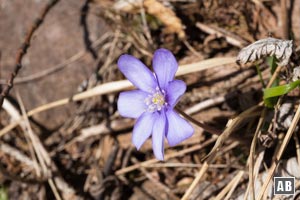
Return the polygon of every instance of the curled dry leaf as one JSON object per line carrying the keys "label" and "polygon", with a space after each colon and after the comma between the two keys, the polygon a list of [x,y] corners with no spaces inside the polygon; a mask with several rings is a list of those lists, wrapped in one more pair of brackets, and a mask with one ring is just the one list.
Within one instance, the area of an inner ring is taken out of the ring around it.
{"label": "curled dry leaf", "polygon": [[136,0],[127,0],[129,1],[120,0],[115,3],[113,7],[115,10],[125,12],[131,13],[135,13],[140,9],[141,5],[143,5],[147,13],[154,16],[162,22],[165,26],[165,32],[168,33],[176,33],[180,39],[185,37],[184,27],[180,19],[179,19],[171,8],[165,6],[160,2],[156,0],[143,0],[145,1],[140,0],[134,1]]}
{"label": "curled dry leaf", "polygon": [[[279,107],[278,113],[276,119],[277,117],[276,124],[276,128],[280,130],[284,131],[288,130],[292,123],[293,118],[295,113],[294,110],[294,109],[296,102],[293,100],[289,100],[285,102]],[[300,126],[296,126],[296,131],[298,131],[299,127]]]}
{"label": "curled dry leaf", "polygon": [[295,81],[300,79],[300,66],[298,66],[294,68],[293,71],[293,75],[292,80]]}
{"label": "curled dry leaf", "polygon": [[281,66],[287,65],[289,61],[289,59],[292,53],[292,49],[293,45],[292,40],[282,40],[269,37],[268,38],[262,39],[257,41],[242,49],[239,53],[237,57],[237,62],[240,63],[244,64],[250,62],[252,62],[264,57],[269,56],[273,56],[273,55],[277,58],[278,62],[277,64]]}
{"label": "curled dry leaf", "polygon": [[158,18],[166,27],[166,32],[169,33],[177,33],[179,38],[183,38],[185,37],[184,26],[183,26],[181,21],[176,15],[170,8],[164,6],[163,4],[156,0],[145,0],[144,3],[144,5],[148,13]]}
{"label": "curled dry leaf", "polygon": [[[287,160],[281,160],[278,164],[274,177],[295,177],[296,183],[298,178],[299,180],[300,176],[300,166],[298,162],[296,157],[292,157]],[[287,194],[283,195],[275,195],[273,191],[274,188],[272,187],[273,185],[271,182],[268,186],[266,193],[266,198],[264,199],[293,199],[293,195],[289,195],[289,197]],[[259,191],[262,187],[264,182],[265,182],[268,175],[268,171],[262,171],[255,180],[254,185],[254,187],[255,191]],[[250,200],[250,197],[245,198],[245,191],[241,191],[241,193],[234,197],[234,199],[239,200]],[[255,198],[256,200],[258,196],[258,192],[255,192],[256,198]],[[282,198],[275,198],[276,196]]]}

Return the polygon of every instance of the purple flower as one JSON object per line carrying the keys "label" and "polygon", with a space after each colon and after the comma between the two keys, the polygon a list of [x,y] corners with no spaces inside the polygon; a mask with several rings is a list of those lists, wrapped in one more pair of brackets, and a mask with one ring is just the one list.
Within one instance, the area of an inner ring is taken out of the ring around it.
{"label": "purple flower", "polygon": [[154,52],[153,63],[154,74],[138,59],[130,55],[122,55],[118,61],[118,67],[128,80],[139,89],[120,93],[118,101],[118,109],[120,114],[124,117],[137,118],[137,121],[134,127],[133,132],[132,141],[138,150],[146,140],[152,135],[152,143],[154,153],[157,159],[162,160],[164,159],[164,138],[166,137],[170,146],[173,146],[192,136],[194,131],[192,126],[175,112],[174,108],[179,99],[184,93],[186,89],[186,84],[180,80],[173,80],[176,72],[178,68],[178,64],[175,58],[171,52],[165,49],[159,49]]}

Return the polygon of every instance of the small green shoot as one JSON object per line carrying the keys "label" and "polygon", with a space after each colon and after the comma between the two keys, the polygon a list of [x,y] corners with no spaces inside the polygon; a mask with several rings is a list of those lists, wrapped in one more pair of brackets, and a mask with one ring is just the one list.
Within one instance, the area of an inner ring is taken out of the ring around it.
{"label": "small green shoot", "polygon": [[[278,61],[275,56],[271,56],[267,58],[268,65],[270,66],[271,70],[271,75],[273,75],[276,70],[277,66],[277,63]],[[277,77],[272,85],[272,87],[280,85],[279,84],[279,80]]]}
{"label": "small green shoot", "polygon": [[264,94],[263,98],[266,106],[268,107],[272,107],[274,106],[274,102],[273,102],[272,98],[277,98],[275,97],[281,96],[286,94],[297,87],[298,86],[300,86],[300,80],[297,80],[288,84],[283,85],[270,88],[268,88],[264,90]]}
{"label": "small green shoot", "polygon": [[[269,91],[267,90],[270,89],[269,87],[268,89],[264,89],[264,97],[263,97],[265,105],[270,108],[274,107],[274,106],[276,103],[278,99],[278,97],[277,95],[270,97],[266,98],[265,95],[265,91]],[[276,70],[277,66],[277,60],[275,56],[271,56],[267,58],[267,62],[271,69],[271,74],[273,75]],[[275,88],[279,85],[279,80],[277,77],[271,86],[271,88]]]}
{"label": "small green shoot", "polygon": [[267,87],[266,86],[263,79],[261,71],[258,65],[259,64],[255,64],[257,73],[258,73],[260,80],[260,81],[262,84],[263,88]]}

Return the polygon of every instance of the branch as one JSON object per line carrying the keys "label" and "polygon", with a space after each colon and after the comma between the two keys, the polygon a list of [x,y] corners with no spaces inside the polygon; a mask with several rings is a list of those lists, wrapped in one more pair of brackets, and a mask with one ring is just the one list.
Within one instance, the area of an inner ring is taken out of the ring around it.
{"label": "branch", "polygon": [[59,0],[50,0],[47,4],[41,11],[39,16],[34,22],[31,26],[26,36],[24,41],[18,51],[16,57],[16,63],[15,67],[13,71],[10,75],[7,81],[7,85],[5,86],[4,87],[0,94],[0,108],[2,108],[2,106],[4,99],[9,93],[13,86],[14,79],[17,75],[19,71],[22,67],[22,61],[23,57],[26,53],[28,48],[29,48],[31,39],[34,33],[42,23],[45,17],[50,10]]}

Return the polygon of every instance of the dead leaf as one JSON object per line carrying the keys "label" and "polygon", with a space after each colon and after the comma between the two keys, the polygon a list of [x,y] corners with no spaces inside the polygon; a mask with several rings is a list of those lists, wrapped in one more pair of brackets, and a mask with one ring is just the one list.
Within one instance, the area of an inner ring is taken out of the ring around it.
{"label": "dead leaf", "polygon": [[262,39],[255,42],[242,49],[239,53],[237,57],[237,62],[240,63],[245,64],[249,62],[253,62],[262,58],[269,56],[273,56],[273,55],[277,58],[279,62],[277,64],[281,66],[287,65],[289,61],[289,59],[292,53],[293,41],[291,40],[282,40],[269,37],[268,38]]}

